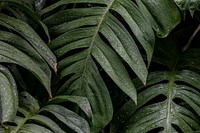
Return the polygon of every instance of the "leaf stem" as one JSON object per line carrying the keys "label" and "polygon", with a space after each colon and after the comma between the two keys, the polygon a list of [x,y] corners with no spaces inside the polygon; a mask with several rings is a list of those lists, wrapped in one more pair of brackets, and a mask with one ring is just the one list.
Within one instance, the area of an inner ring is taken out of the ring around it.
{"label": "leaf stem", "polygon": [[197,28],[189,39],[186,45],[185,46],[184,48],[183,46],[182,52],[186,51],[188,49],[192,42],[197,33],[199,32],[200,28],[200,23]]}
{"label": "leaf stem", "polygon": [[19,124],[13,131],[13,133],[17,133],[20,129],[26,122],[26,121],[32,117],[35,113],[34,114],[30,114],[22,120]]}
{"label": "leaf stem", "polygon": [[172,70],[169,76],[170,76],[169,85],[169,91],[168,89],[169,93],[168,100],[167,108],[167,112],[166,125],[166,132],[169,133],[171,132],[171,111],[172,107],[173,93],[173,89],[175,78],[175,72],[176,71]]}
{"label": "leaf stem", "polygon": [[0,124],[2,125],[3,128],[4,126],[5,132],[6,133],[10,133],[10,128],[6,125],[4,123]]}

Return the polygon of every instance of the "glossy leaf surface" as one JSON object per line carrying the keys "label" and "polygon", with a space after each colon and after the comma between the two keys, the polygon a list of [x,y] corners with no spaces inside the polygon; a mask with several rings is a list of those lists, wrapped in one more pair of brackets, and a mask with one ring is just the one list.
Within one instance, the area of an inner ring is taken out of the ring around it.
{"label": "glossy leaf surface", "polygon": [[[199,130],[200,124],[199,118],[200,114],[200,104],[198,100],[196,100],[200,98],[200,94],[199,89],[200,85],[199,83],[200,75],[196,73],[186,70],[181,71],[177,71],[176,73],[164,72],[159,72],[151,73],[148,79],[148,83],[145,90],[138,94],[138,105],[140,106],[136,106],[130,101],[128,102],[121,108],[113,122],[113,129],[119,128],[120,132],[128,132],[133,131],[137,133],[150,131],[157,128],[160,128],[160,131],[167,133],[170,132],[174,132],[178,129],[172,125],[176,125],[183,133],[192,132]],[[159,100],[159,102],[151,103],[152,99],[154,99],[159,96],[163,96],[163,100]],[[124,129],[121,130],[120,127],[121,124],[123,124]],[[141,90],[143,87],[138,86]],[[183,106],[187,104],[187,108]],[[161,73],[163,78],[160,77]],[[186,85],[182,83],[188,84]]]}

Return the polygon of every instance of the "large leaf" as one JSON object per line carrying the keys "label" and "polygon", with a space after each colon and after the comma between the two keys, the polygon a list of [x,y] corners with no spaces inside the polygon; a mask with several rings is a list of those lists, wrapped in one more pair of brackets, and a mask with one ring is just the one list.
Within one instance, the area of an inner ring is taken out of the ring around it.
{"label": "large leaf", "polygon": [[17,87],[13,77],[12,78],[12,74],[9,71],[9,70],[4,67],[5,66],[0,65],[0,121],[1,123],[8,122],[12,122],[14,119],[17,112],[18,104],[18,98]]}
{"label": "large leaf", "polygon": [[[143,9],[138,7],[133,1],[129,0],[61,0],[41,10],[40,14],[43,19],[43,21],[50,29],[50,34],[54,38],[50,44],[50,47],[58,58],[58,81],[55,86],[58,86],[58,94],[68,94],[86,96],[92,106],[93,113],[92,132],[99,132],[111,120],[112,114],[112,107],[110,97],[106,87],[99,73],[97,62],[120,88],[122,90],[133,100],[137,103],[137,96],[135,88],[123,63],[125,61],[129,66],[141,80],[145,85],[148,72],[146,67],[150,64],[153,52],[155,38],[151,23],[148,21],[148,17],[143,13]],[[163,27],[167,26],[168,30],[162,33],[166,35],[177,25],[180,19],[180,14],[175,4],[170,1],[165,3],[167,6],[166,10],[178,12],[173,16],[177,17],[175,19],[169,14],[164,11],[163,14],[160,11],[163,6],[162,1],[158,1],[159,15],[166,15],[168,15],[159,19],[155,18],[157,23],[161,24]],[[147,65],[145,62],[140,51],[138,43],[142,46],[141,50],[146,52],[147,58]],[[152,14],[157,11],[153,6],[145,7],[152,10]],[[73,8],[67,9],[64,7],[67,5],[74,5]],[[86,6],[91,4],[91,7]],[[151,4],[154,4],[152,0]]]}

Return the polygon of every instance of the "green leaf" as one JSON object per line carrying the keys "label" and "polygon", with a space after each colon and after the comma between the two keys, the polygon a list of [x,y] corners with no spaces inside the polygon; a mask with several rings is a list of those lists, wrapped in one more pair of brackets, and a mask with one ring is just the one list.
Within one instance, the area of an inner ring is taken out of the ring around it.
{"label": "green leaf", "polygon": [[[79,8],[70,9],[65,11],[61,11],[48,17],[44,19],[44,23],[48,26],[53,27],[50,30],[53,34],[60,35],[51,42],[50,46],[55,52],[58,57],[62,56],[70,50],[78,49],[78,46],[86,48],[88,46],[88,54],[87,58],[92,54],[108,74],[123,91],[136,101],[136,92],[132,83],[129,76],[123,66],[113,71],[109,70],[111,66],[118,67],[113,60],[112,64],[108,67],[102,66],[104,65],[98,57],[96,53],[94,52],[96,45],[101,44],[100,42],[106,43],[105,41],[99,34],[103,35],[108,41],[114,49],[116,53],[120,55],[130,66],[133,70],[140,78],[145,85],[147,74],[147,70],[146,66],[137,46],[134,41],[130,34],[123,24],[114,16],[108,11],[115,10],[123,15],[120,8],[118,9],[121,5],[117,3],[117,1],[112,0],[108,1],[93,1],[99,4],[104,4],[108,7]],[[154,39],[153,31],[149,25],[145,21],[144,16],[141,16],[140,19],[135,19],[135,14],[130,13],[128,16],[124,16],[131,28],[133,26],[131,22],[135,23],[135,28],[132,28],[132,31],[137,35],[136,38],[138,38],[147,53],[148,57],[148,62],[150,63],[153,51]],[[48,12],[61,5],[70,3],[72,2],[63,0],[54,4],[51,6],[44,9],[41,14],[44,14]],[[133,2],[129,1],[125,6],[129,7],[129,12],[133,12],[131,6],[136,10],[139,15],[142,15],[139,10]],[[87,45],[85,41],[82,45],[79,45],[81,39],[87,39]],[[123,83],[121,79],[124,78],[128,79],[124,87]],[[88,3],[82,0],[78,0],[73,3]],[[144,21],[144,26],[139,24],[140,20]],[[57,18],[63,18],[56,22]],[[58,28],[63,30],[53,30]],[[65,28],[70,26],[74,28]],[[138,33],[135,32],[136,27],[138,32]],[[120,59],[114,59],[119,61],[121,63]],[[99,22],[95,20],[95,16]],[[88,28],[81,28],[85,26]],[[119,58],[117,55],[115,58]],[[114,72],[118,70],[120,72]],[[150,35],[147,37],[146,35]],[[86,58],[86,62],[88,61]],[[120,73],[116,74],[113,73]],[[91,19],[91,21],[88,20]]]}
{"label": "green leaf", "polygon": [[9,71],[9,70],[4,67],[5,66],[0,65],[0,122],[2,123],[6,122],[10,122],[13,121],[17,112],[18,104],[18,97],[17,88],[16,84],[12,75]]}
{"label": "green leaf", "polygon": [[[91,57],[89,61],[91,65],[88,65],[87,68],[84,73],[82,73],[84,65],[85,61],[84,59],[81,60],[64,69],[60,74],[59,72],[61,78],[72,73],[74,73],[70,80],[67,81],[60,89],[59,94],[63,94],[63,90],[66,94],[70,94],[83,96],[87,97],[91,105],[93,116],[93,118],[90,124],[92,125],[91,130],[91,132],[96,132],[103,128],[111,119],[112,117],[112,106],[110,97],[107,88],[100,75],[96,65],[95,64]],[[66,59],[67,62],[64,63],[65,65],[69,63],[71,59]],[[66,92],[65,88],[69,85],[69,89]],[[80,54],[81,59],[82,58],[84,58],[84,54]],[[73,61],[74,59],[78,59],[79,61],[79,58],[72,58]],[[83,74],[82,78],[79,76]]]}
{"label": "green leaf", "polygon": [[[41,10],[40,14],[43,21],[49,28],[50,33],[54,39],[49,43],[50,47],[53,51],[58,59],[58,75],[55,84],[58,90],[56,95],[75,95],[87,97],[91,105],[93,115],[93,119],[90,123],[92,132],[98,132],[108,124],[112,118],[112,105],[108,91],[108,90],[99,72],[102,68],[118,86],[126,94],[137,104],[137,92],[130,78],[127,67],[130,67],[143,83],[145,85],[148,73],[147,68],[151,61],[154,48],[155,36],[153,29],[154,28],[163,37],[168,35],[171,30],[180,22],[180,13],[174,2],[170,0],[163,3],[157,0],[158,4],[158,10],[154,7],[155,1],[141,1],[140,4],[134,2],[130,0],[72,0],[61,0],[49,6],[48,6]],[[61,7],[72,4],[74,7],[69,9]],[[89,4],[93,6],[90,7],[86,6]],[[143,8],[139,6],[143,4]],[[173,11],[174,15],[170,15]],[[149,17],[152,21],[149,21]]]}
{"label": "green leaf", "polygon": [[[123,65],[120,61],[120,60],[117,56],[104,42],[100,39],[96,41],[96,47],[93,48],[93,52],[92,53],[94,57],[110,76],[120,88],[127,88],[123,90],[123,91],[135,101],[137,101],[136,97],[137,97],[134,85],[129,83],[132,82],[129,77],[127,72],[126,71],[125,67]],[[99,38],[101,37],[96,37]]]}
{"label": "green leaf", "polygon": [[38,64],[31,59],[31,57],[27,56],[27,55],[16,48],[14,46],[10,45],[7,43],[0,41],[0,62],[12,63],[17,64],[23,67],[24,67],[30,71],[34,74],[35,74],[45,87],[51,97],[50,82],[50,77],[48,77],[44,71],[40,68]]}
{"label": "green leaf", "polygon": [[34,115],[35,113],[39,111],[40,107],[36,99],[30,95],[30,94],[26,92],[22,92],[21,94],[20,92],[19,99],[19,107],[18,111],[24,115],[26,117],[30,117],[30,115]]}
{"label": "green leaf", "polygon": [[48,66],[44,59],[40,56],[34,48],[25,40],[19,36],[15,34],[8,32],[4,31],[0,31],[0,40],[9,44],[10,45],[14,46],[15,47],[19,50],[24,53],[28,56],[31,57],[31,58],[38,66],[39,67],[44,71],[47,77],[49,77],[49,81],[51,76],[51,71]]}
{"label": "green leaf", "polygon": [[[151,27],[151,25],[142,13],[143,11],[138,8],[134,3],[129,0],[127,0],[121,1],[119,0],[115,2],[111,8],[113,10],[120,14],[127,23],[131,29],[135,36],[138,40],[144,49],[147,55],[148,66],[150,64],[153,52],[155,40],[154,37],[155,39],[154,33]],[[132,55],[132,58],[137,55],[137,57],[137,58],[134,59],[140,59],[142,58],[138,56],[139,55],[138,51],[134,49],[137,49],[134,40],[130,37],[122,33],[125,32],[129,32],[121,25],[123,24],[118,23],[118,27],[119,25],[123,31],[120,31],[119,34],[117,34],[122,42],[125,41],[124,44],[128,44],[126,45],[133,43],[133,48],[125,46],[128,48],[125,50],[135,51],[133,52],[132,52],[130,56]],[[132,68],[143,82],[144,82],[145,77],[139,74],[142,74],[142,71],[144,72],[145,70],[140,70],[142,65],[141,66],[142,62],[138,63],[140,61],[138,60],[137,60],[133,62],[135,63],[136,61],[136,65],[129,65],[134,68]],[[113,26],[117,24],[114,23],[110,24],[110,26],[115,32],[116,33],[118,28],[114,27],[116,26]],[[114,17],[110,16],[108,16],[112,18],[113,22],[117,22],[117,21]],[[131,41],[131,42],[129,42],[127,41]],[[138,71],[138,72],[136,71],[137,69]],[[136,67],[139,66],[141,67]]]}
{"label": "green leaf", "polygon": [[[36,132],[47,132],[51,131],[46,128],[35,124],[30,123],[30,124],[25,123],[31,118],[37,114],[40,108],[39,104],[38,104],[37,100],[28,93],[24,91],[25,92],[21,92],[19,96],[19,106],[18,111],[20,115],[15,117],[15,121],[16,126],[12,126],[10,129],[12,133],[15,133],[22,132],[26,133],[31,132],[29,133]],[[38,128],[36,129],[34,131],[34,128]]]}
{"label": "green leaf", "polygon": [[81,117],[79,116],[75,113],[61,106],[57,105],[49,105],[44,107],[39,111],[47,111],[51,113],[56,116],[56,118],[63,122],[65,124],[69,127],[75,131],[79,133],[89,133],[90,131],[89,125],[88,125],[87,121],[86,121]]}
{"label": "green leaf", "polygon": [[[66,132],[62,130],[60,126],[56,122],[52,120],[50,116],[48,114],[47,116],[38,114],[40,111],[40,108],[38,103],[37,100],[28,93],[26,92],[21,92],[19,96],[19,106],[18,111],[20,115],[21,116],[16,116],[14,122],[17,125],[11,127],[10,130],[13,133],[23,132],[27,133],[28,132],[33,133],[54,132],[59,133],[63,133]],[[64,108],[65,109],[63,106],[62,109]],[[43,109],[41,110],[42,112],[43,110]],[[60,109],[62,108],[57,108]],[[73,112],[72,113],[73,115]]]}
{"label": "green leaf", "polygon": [[[100,64],[103,69],[122,90],[136,102],[137,102],[137,94],[135,88],[125,67],[122,61],[126,61],[132,69],[140,78],[144,84],[146,83],[147,73],[147,68],[143,58],[142,57],[137,44],[136,41],[139,40],[147,54],[148,64],[150,63],[153,51],[154,43],[154,34],[152,29],[148,22],[133,2],[129,0],[130,1],[124,3],[116,0],[96,0],[92,1],[86,0],[77,0],[73,1],[67,0],[62,0],[43,9],[40,13],[44,19],[43,22],[50,28],[49,33],[55,37],[50,44],[50,47],[58,58],[58,74],[57,79],[58,90],[57,95],[65,94],[70,95],[68,94],[83,96],[87,97],[91,105],[93,116],[91,123],[91,132],[98,132],[110,122],[113,113],[111,100],[106,86],[101,76],[100,76],[97,64]],[[67,4],[79,4],[77,3],[96,4],[98,5],[90,8],[76,8],[64,10],[61,10],[51,15],[51,12],[55,9]],[[129,27],[131,27],[131,32],[126,25],[121,22],[122,18],[126,20]],[[112,11],[115,11],[121,15],[118,19]],[[134,33],[137,39],[132,38],[132,32]],[[65,76],[70,79],[65,80]],[[64,79],[64,82],[58,82]],[[122,15],[126,12],[126,16]],[[45,18],[45,14],[49,16]],[[135,16],[141,16],[142,16],[138,18]]]}
{"label": "green leaf", "polygon": [[[95,7],[87,9],[83,8],[71,9],[57,13],[45,19],[44,23],[49,26],[59,25],[49,31],[54,31],[58,27],[60,30],[62,25],[62,32],[72,29],[71,28],[67,28],[69,23],[71,27],[77,28],[78,26],[84,26],[83,24],[87,25],[94,25],[93,21],[90,21],[86,24],[87,20],[83,22],[84,21],[77,21],[80,19],[88,17],[91,17],[91,15],[100,16],[98,15],[102,14],[99,19],[99,23],[95,24],[98,26],[94,35],[94,40],[91,44],[95,42],[95,37],[98,31],[104,35],[108,40],[112,46],[116,51],[130,66],[133,70],[140,78],[145,84],[147,75],[147,68],[134,41],[127,29],[122,25],[120,21],[110,14],[108,9],[113,10],[119,12],[122,16],[127,22],[131,28],[132,32],[135,33],[136,37],[140,42],[145,50],[147,54],[148,64],[150,63],[153,51],[154,43],[154,34],[152,29],[142,14],[133,2],[129,1],[124,5],[113,0],[108,3],[108,1],[104,3],[108,8],[99,7]],[[61,4],[66,4],[71,2],[62,0],[62,2],[58,2],[51,6],[44,9],[43,11],[49,11]],[[55,48],[56,47],[62,46],[64,42],[55,46],[53,41],[50,45]],[[129,10],[125,10],[123,6],[127,6]],[[72,20],[78,23],[71,24]],[[138,19],[134,16],[142,16]],[[136,11],[136,14],[131,13]],[[122,14],[126,13],[128,16]],[[62,16],[62,19],[57,19],[61,17]],[[60,20],[58,21],[52,21],[54,20]],[[143,21],[142,25],[140,21]],[[60,40],[62,38],[56,38]],[[119,41],[113,41],[117,39]],[[63,17],[64,16],[70,16],[68,17]],[[102,10],[100,13],[100,9]],[[82,0],[79,1],[83,2]],[[90,19],[93,20],[93,18]],[[81,25],[79,23],[81,22]],[[71,14],[69,15],[66,14]]]}
{"label": "green leaf", "polygon": [[48,104],[56,104],[68,101],[75,103],[81,108],[90,119],[92,118],[92,110],[89,102],[87,98],[78,96],[72,96],[62,95],[64,96],[59,95],[61,96],[56,96],[49,101]]}

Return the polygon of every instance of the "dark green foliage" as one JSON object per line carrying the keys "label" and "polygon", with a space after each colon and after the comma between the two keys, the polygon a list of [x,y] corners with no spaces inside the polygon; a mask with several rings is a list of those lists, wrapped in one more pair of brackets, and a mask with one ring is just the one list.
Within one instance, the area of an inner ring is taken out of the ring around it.
{"label": "dark green foliage", "polygon": [[[140,133],[163,132],[167,133],[176,132],[184,133],[197,132],[200,130],[200,86],[199,82],[200,78],[199,71],[200,73],[200,49],[198,43],[200,40],[195,38],[198,34],[200,27],[196,28],[199,21],[199,1],[187,1],[187,2],[175,0],[55,0],[32,0],[28,2],[25,0],[0,0],[0,123],[0,133],[63,133],[67,132],[88,133],[105,133],[109,132],[116,133]],[[193,15],[191,17],[188,11]]]}

